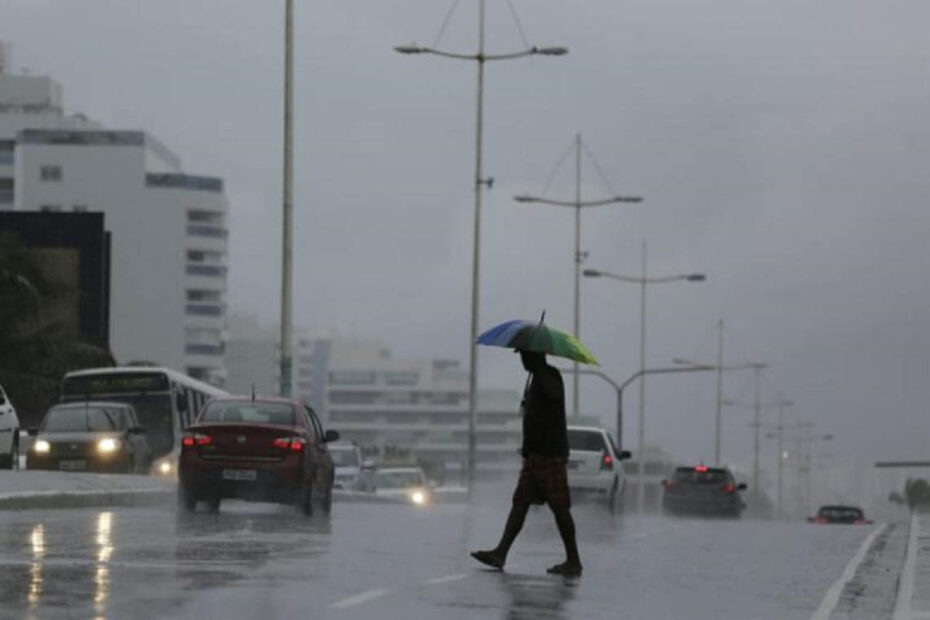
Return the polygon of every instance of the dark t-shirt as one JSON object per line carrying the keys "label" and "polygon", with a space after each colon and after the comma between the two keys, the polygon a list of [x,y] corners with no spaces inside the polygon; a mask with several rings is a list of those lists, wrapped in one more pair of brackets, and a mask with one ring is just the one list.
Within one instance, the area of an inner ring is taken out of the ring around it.
{"label": "dark t-shirt", "polygon": [[533,375],[524,397],[523,410],[523,444],[521,450],[523,456],[535,455],[551,457],[567,457],[569,453],[567,433],[563,383],[560,372],[551,366],[546,366],[544,370]]}

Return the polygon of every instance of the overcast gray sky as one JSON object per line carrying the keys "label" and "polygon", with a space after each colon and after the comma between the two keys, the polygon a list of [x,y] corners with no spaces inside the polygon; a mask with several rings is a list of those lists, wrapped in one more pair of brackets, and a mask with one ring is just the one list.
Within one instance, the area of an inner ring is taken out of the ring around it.
{"label": "overcast gray sky", "polygon": [[[927,24],[930,4],[910,1],[628,0],[513,0],[531,44],[568,46],[571,55],[492,64],[487,75],[486,172],[497,180],[484,204],[481,325],[547,312],[548,322],[570,330],[572,301],[572,216],[569,210],[515,204],[513,194],[541,191],[554,165],[580,131],[617,192],[645,195],[646,203],[585,212],[582,241],[590,267],[636,274],[641,239],[649,239],[651,275],[701,271],[709,276],[705,284],[669,284],[649,289],[649,364],[666,365],[673,357],[714,358],[716,320],[726,319],[726,361],[767,361],[764,400],[781,394],[797,402],[794,413],[837,435],[832,452],[865,458],[930,457],[930,333],[928,323],[930,146]],[[467,358],[471,243],[475,70],[473,63],[397,55],[390,48],[402,43],[432,44],[450,3],[445,0],[298,0],[296,12],[296,318],[307,326],[384,339],[398,354]],[[14,66],[55,77],[65,86],[66,106],[116,128],[145,128],[177,151],[190,172],[224,176],[231,205],[230,308],[274,321],[279,310],[282,2],[186,0],[6,0],[0,35],[13,43]],[[650,379],[647,395],[647,437],[690,459],[712,459],[713,375]],[[582,336],[610,375],[623,379],[638,369],[638,288],[606,281],[585,281]],[[488,49],[505,52],[523,46],[505,1],[488,0]],[[480,357],[482,387],[521,387],[516,359],[504,350],[484,350]],[[441,45],[456,51],[474,51],[477,1],[461,0]],[[751,412],[727,408],[724,453],[730,461],[749,462]],[[613,419],[613,393],[594,378],[583,380],[583,411]],[[751,374],[726,375],[727,398],[751,399]],[[550,196],[570,198],[574,189],[571,166],[564,166],[550,183]],[[587,161],[583,192],[594,199],[607,191]],[[635,435],[636,391],[627,397],[628,446]]]}

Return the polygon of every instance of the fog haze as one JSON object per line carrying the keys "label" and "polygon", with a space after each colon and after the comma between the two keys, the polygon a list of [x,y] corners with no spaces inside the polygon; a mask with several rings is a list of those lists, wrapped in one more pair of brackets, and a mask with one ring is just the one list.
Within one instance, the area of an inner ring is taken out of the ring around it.
{"label": "fog haze", "polygon": [[[608,1],[569,2],[513,0],[530,44],[569,46],[569,56],[497,62],[487,67],[485,173],[496,181],[486,195],[482,247],[481,326],[547,313],[548,323],[572,328],[572,211],[514,202],[515,193],[540,193],[556,163],[580,132],[616,192],[645,196],[644,204],[601,207],[583,214],[585,267],[637,275],[641,240],[648,239],[650,275],[703,272],[708,282],[659,285],[649,288],[649,365],[667,365],[675,357],[714,361],[717,319],[726,320],[726,362],[765,361],[764,401],[783,395],[797,403],[791,413],[836,436],[831,452],[868,459],[929,457],[930,339],[927,328],[930,213],[927,209],[930,89],[926,32],[930,6],[914,2]],[[333,328],[344,336],[381,338],[397,354],[467,359],[470,288],[475,86],[474,63],[395,54],[392,45],[433,43],[450,2],[420,1],[296,1],[295,321],[312,329]],[[150,2],[13,0],[6,2],[0,37],[12,42],[14,68],[55,77],[64,87],[67,112],[84,113],[112,128],[144,128],[176,151],[191,172],[223,176],[231,205],[229,310],[276,321],[280,280],[282,3],[195,0]],[[714,378],[709,373],[650,379],[647,389],[647,439],[686,459],[713,458]],[[609,375],[622,380],[638,369],[639,289],[616,281],[583,281],[582,336]],[[519,362],[505,350],[480,352],[480,386],[520,388]],[[488,50],[509,51],[524,47],[505,1],[489,1]],[[474,52],[476,3],[462,0],[440,44],[445,49]],[[749,462],[751,411],[727,408],[726,460]],[[613,425],[614,392],[595,379],[583,379],[582,410]],[[565,164],[550,179],[547,196],[570,199],[574,192],[572,165]],[[751,373],[726,374],[725,397],[751,400]],[[584,197],[605,197],[609,191],[586,159]],[[636,393],[627,394],[627,448],[635,434]]]}

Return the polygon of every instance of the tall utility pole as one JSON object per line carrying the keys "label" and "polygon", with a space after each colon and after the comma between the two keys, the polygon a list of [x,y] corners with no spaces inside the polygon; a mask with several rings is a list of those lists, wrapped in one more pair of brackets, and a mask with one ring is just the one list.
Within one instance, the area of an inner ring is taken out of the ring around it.
{"label": "tall utility pole", "polygon": [[292,89],[293,73],[293,0],[285,0],[285,57],[284,80],[283,203],[282,274],[280,313],[280,395],[288,398],[291,394],[292,342],[292,278],[293,260],[292,241],[293,237],[292,224],[293,209],[292,166],[292,109],[293,93]]}
{"label": "tall utility pole", "polygon": [[[706,281],[706,275],[699,273],[683,274],[651,278],[647,276],[647,245],[644,239],[642,245],[642,252],[641,275],[637,278],[594,269],[587,269],[582,273],[586,277],[602,277],[628,283],[639,284],[640,291],[640,371],[633,378],[640,378],[639,387],[639,401],[638,440],[637,455],[638,469],[637,502],[641,511],[644,505],[644,470],[645,454],[644,450],[645,440],[645,375],[654,374],[646,371],[646,296],[647,284],[665,283],[678,281],[701,282]],[[712,366],[700,367],[701,370],[713,369]],[[622,399],[617,398],[620,404],[622,409]],[[618,420],[618,430],[621,425]]]}
{"label": "tall utility pole", "polygon": [[722,425],[722,384],[723,362],[723,330],[724,322],[721,318],[718,322],[718,347],[717,366],[716,389],[715,431],[715,453],[714,463],[718,466],[721,462],[721,447]]}
{"label": "tall utility pole", "polygon": [[760,400],[761,378],[762,371],[765,367],[765,364],[755,364],[753,368],[754,372],[754,446],[753,472],[753,494],[754,502],[758,507],[758,500],[760,496],[760,427],[761,421],[760,416],[761,404]]}
{"label": "tall utility pole", "polygon": [[779,400],[776,405],[778,409],[777,430],[777,485],[776,514],[776,519],[782,519],[783,515],[783,479],[784,445],[784,431],[785,427],[784,418],[784,408],[793,406],[792,401],[783,400]]}
{"label": "tall utility pole", "polygon": [[480,247],[482,195],[483,186],[490,186],[493,180],[484,178],[482,156],[483,150],[484,78],[485,63],[489,61],[512,59],[536,55],[559,56],[567,54],[568,50],[563,47],[534,47],[511,53],[485,54],[485,0],[479,0],[478,21],[478,49],[476,54],[464,54],[449,52],[429,47],[411,46],[395,46],[395,51],[404,54],[431,54],[447,58],[477,62],[477,93],[474,188],[474,211],[472,259],[471,304],[469,354],[469,396],[467,481],[470,489],[474,480],[477,442],[476,436],[477,416],[477,342],[479,323]]}
{"label": "tall utility pole", "polygon": [[[582,153],[583,145],[581,135],[576,133],[575,140],[575,197],[574,201],[553,200],[529,195],[520,195],[513,197],[517,202],[530,203],[536,203],[574,208],[574,306],[573,333],[574,337],[580,339],[580,286],[581,266],[584,258],[584,254],[581,249],[581,209],[587,207],[600,206],[616,203],[637,203],[642,202],[643,198],[636,196],[616,196],[606,199],[586,201],[582,201]],[[573,362],[573,394],[572,415],[577,418],[580,413],[580,382],[579,363]]]}

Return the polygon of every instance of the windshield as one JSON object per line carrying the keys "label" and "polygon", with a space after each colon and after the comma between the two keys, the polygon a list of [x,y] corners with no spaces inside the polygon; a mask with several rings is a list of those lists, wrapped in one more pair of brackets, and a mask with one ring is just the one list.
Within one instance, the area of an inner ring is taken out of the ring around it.
{"label": "windshield", "polygon": [[424,486],[424,481],[420,472],[416,471],[380,471],[375,474],[375,484],[376,488],[381,489],[406,488]]}
{"label": "windshield", "polygon": [[598,452],[604,451],[606,447],[603,435],[599,432],[593,431],[568,430],[568,439],[570,450]]}
{"label": "windshield", "polygon": [[351,447],[330,447],[330,452],[334,465],[338,467],[355,467],[359,466],[358,450]]}
{"label": "windshield", "polygon": [[678,483],[685,484],[705,484],[709,485],[720,484],[724,484],[731,481],[731,476],[729,476],[726,470],[709,468],[705,470],[701,470],[693,468],[680,468],[675,472],[673,480]]}
{"label": "windshield", "polygon": [[818,516],[832,520],[855,520],[863,518],[863,513],[859,508],[845,507],[825,507],[820,509]]}
{"label": "windshield", "polygon": [[123,412],[115,408],[104,408],[95,406],[79,407],[54,407],[47,413],[40,430],[47,432],[97,432],[118,431],[125,428]]}
{"label": "windshield", "polygon": [[270,403],[250,401],[223,401],[210,403],[198,421],[207,422],[243,423],[293,425],[295,421],[294,409],[290,404],[282,403]]}

